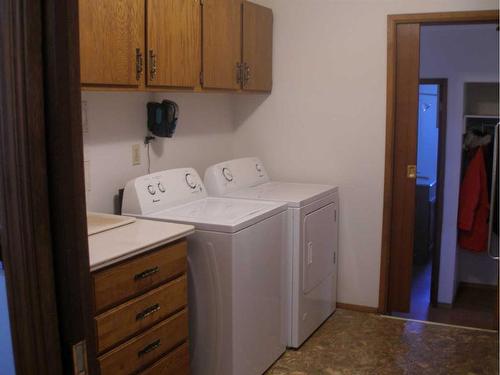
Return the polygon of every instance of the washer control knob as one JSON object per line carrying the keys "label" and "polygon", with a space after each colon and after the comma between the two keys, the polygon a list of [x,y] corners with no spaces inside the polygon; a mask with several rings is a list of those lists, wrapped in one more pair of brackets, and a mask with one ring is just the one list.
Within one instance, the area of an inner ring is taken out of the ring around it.
{"label": "washer control knob", "polygon": [[231,172],[228,168],[223,168],[222,171],[222,173],[225,179],[230,182],[233,181],[233,176]]}
{"label": "washer control knob", "polygon": [[257,163],[255,166],[255,167],[257,171],[257,172],[261,173],[262,172],[262,168],[260,164]]}
{"label": "washer control knob", "polygon": [[148,191],[151,195],[155,195],[156,193],[156,191],[153,185],[149,184],[151,185],[148,185],[147,189]]}
{"label": "washer control knob", "polygon": [[161,182],[158,182],[157,187],[158,185],[158,189],[161,193],[165,193],[166,191],[165,187],[164,186]]}
{"label": "washer control knob", "polygon": [[191,189],[195,189],[197,186],[197,184],[193,177],[190,173],[186,173],[185,178],[185,180],[187,184]]}

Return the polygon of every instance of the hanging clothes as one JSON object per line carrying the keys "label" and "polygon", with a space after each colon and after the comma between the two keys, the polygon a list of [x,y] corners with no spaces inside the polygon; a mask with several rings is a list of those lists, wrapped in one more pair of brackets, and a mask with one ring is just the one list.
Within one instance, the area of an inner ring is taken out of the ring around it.
{"label": "hanging clothes", "polygon": [[459,244],[461,248],[477,252],[487,251],[489,224],[488,226],[489,209],[488,185],[483,146],[477,148],[476,152],[468,165],[461,185],[459,203],[458,227],[459,229]]}

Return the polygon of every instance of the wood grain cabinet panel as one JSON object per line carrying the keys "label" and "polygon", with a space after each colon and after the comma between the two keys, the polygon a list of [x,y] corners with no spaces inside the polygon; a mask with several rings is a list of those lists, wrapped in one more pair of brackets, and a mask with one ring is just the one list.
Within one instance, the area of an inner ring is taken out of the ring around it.
{"label": "wood grain cabinet panel", "polygon": [[138,65],[144,52],[145,37],[144,36],[145,0],[79,0],[80,48],[81,82],[84,86],[102,85],[113,86],[138,87],[143,83],[142,74],[138,73]]}
{"label": "wood grain cabinet panel", "polygon": [[97,331],[98,347],[98,351],[101,352],[141,331],[150,327],[178,311],[187,306],[187,285],[186,274],[169,283],[157,288],[146,294],[127,302],[96,317],[95,320]]}
{"label": "wood grain cabinet panel", "polygon": [[95,310],[99,312],[125,300],[150,290],[155,287],[185,273],[187,269],[187,243],[184,239],[183,241],[176,243],[137,257],[92,274],[95,297]]}
{"label": "wood grain cabinet panel", "polygon": [[272,61],[273,39],[273,14],[271,9],[245,1],[243,4],[243,54],[244,70],[243,89],[251,91],[261,91],[268,92],[272,90]]}
{"label": "wood grain cabinet panel", "polygon": [[166,320],[154,326],[154,327],[142,334],[133,338],[115,349],[98,358],[99,366],[100,364],[101,375],[112,375],[131,374],[152,364],[164,355],[187,340],[188,336],[188,320],[187,311],[185,309]]}
{"label": "wood grain cabinet panel", "polygon": [[148,53],[147,60],[148,66],[147,85],[154,87],[168,87],[193,88],[198,85],[201,69],[201,8],[198,0],[147,0],[147,43]]}
{"label": "wood grain cabinet panel", "polygon": [[203,88],[237,90],[241,87],[238,81],[239,69],[238,67],[241,61],[241,12],[242,0],[204,0],[203,9]]}
{"label": "wood grain cabinet panel", "polygon": [[156,363],[149,368],[140,373],[142,375],[189,375],[189,347],[187,342],[186,342],[161,359]]}

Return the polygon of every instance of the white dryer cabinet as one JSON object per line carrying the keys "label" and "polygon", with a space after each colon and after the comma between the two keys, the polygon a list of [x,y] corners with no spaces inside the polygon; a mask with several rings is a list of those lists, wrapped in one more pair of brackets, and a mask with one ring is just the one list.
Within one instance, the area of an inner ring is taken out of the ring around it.
{"label": "white dryer cabinet", "polygon": [[288,212],[287,247],[287,343],[289,347],[298,348],[336,309],[337,291],[339,196],[338,188],[330,185],[291,183],[271,181],[261,161],[257,158],[243,158],[220,163],[206,169],[204,183],[210,195],[244,199],[272,201],[286,203]]}

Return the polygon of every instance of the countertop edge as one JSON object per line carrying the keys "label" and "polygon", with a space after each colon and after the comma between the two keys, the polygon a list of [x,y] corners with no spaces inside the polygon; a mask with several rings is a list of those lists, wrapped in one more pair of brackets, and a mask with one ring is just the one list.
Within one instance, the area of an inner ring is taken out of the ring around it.
{"label": "countertop edge", "polygon": [[168,244],[178,240],[187,236],[194,233],[195,229],[193,228],[180,233],[174,236],[156,242],[147,246],[124,253],[119,256],[91,265],[90,266],[90,271],[91,273],[102,269],[117,263],[152,250],[160,246]]}

